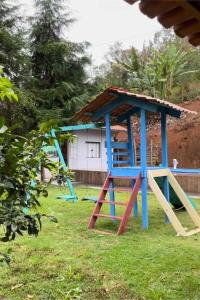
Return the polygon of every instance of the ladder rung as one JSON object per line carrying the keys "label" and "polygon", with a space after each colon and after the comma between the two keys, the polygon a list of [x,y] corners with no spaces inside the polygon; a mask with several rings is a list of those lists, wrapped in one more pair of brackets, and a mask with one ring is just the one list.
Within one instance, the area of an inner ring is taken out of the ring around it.
{"label": "ladder rung", "polygon": [[105,214],[95,214],[92,216],[98,217],[102,217],[112,219],[118,220],[122,220],[122,217],[118,216],[114,216]]}
{"label": "ladder rung", "polygon": [[120,187],[118,188],[105,188],[104,190],[110,191],[123,192],[132,192],[133,188],[129,188],[123,187],[125,188],[121,187],[123,188]]}
{"label": "ladder rung", "polygon": [[112,205],[116,204],[115,205],[127,206],[127,203],[125,202],[114,201],[104,200],[100,200],[97,202],[101,203],[114,204]]}
{"label": "ladder rung", "polygon": [[94,232],[99,234],[112,235],[113,235],[113,232],[105,231],[93,229]]}

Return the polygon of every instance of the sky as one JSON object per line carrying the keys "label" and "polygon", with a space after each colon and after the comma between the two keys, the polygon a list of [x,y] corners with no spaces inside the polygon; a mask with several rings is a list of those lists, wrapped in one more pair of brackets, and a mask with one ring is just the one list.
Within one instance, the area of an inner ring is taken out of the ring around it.
{"label": "sky", "polygon": [[[70,28],[66,35],[69,40],[76,42],[80,42],[87,41],[91,43],[91,47],[87,50],[92,57],[94,64],[99,64],[103,63],[104,56],[107,52],[112,44],[117,41],[122,43],[123,48],[127,48],[133,46],[140,50],[141,50],[144,43],[153,39],[154,34],[162,28],[160,24],[155,20],[150,19],[141,13],[138,7],[138,4],[132,5],[127,4],[124,0],[65,0],[66,4],[72,12],[72,14],[77,20]],[[17,0],[17,2],[21,4],[21,10],[24,15],[31,15],[33,12],[33,0]]]}

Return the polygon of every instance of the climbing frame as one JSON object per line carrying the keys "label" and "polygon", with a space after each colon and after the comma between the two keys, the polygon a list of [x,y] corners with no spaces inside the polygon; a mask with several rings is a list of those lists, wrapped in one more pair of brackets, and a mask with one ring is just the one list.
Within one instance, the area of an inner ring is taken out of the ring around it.
{"label": "climbing frame", "polygon": [[[90,218],[88,226],[88,229],[93,229],[98,218],[108,218],[112,220],[116,220],[120,221],[117,233],[117,235],[123,234],[125,230],[135,202],[137,201],[137,195],[139,190],[141,186],[141,174],[139,173],[137,177],[129,177],[129,179],[134,179],[135,182],[133,187],[132,187],[130,196],[128,201],[126,202],[122,202],[109,200],[105,200],[107,192],[115,189],[112,183],[113,183],[113,179],[117,178],[121,178],[118,176],[113,176],[109,173],[105,181],[100,194],[98,200]],[[103,204],[110,204],[110,206],[116,206],[114,205],[123,206],[126,207],[122,216],[117,216],[112,214],[112,208],[110,214],[102,214],[100,213]],[[107,234],[110,232],[101,231],[97,231],[105,234],[106,232]],[[119,188],[116,190],[119,191]]]}
{"label": "climbing frame", "polygon": [[[200,232],[200,217],[197,212],[193,207],[186,195],[173,175],[170,170],[166,168],[167,169],[148,170],[147,173],[149,186],[155,195],[168,218],[177,233],[178,236],[189,236],[197,233]],[[163,177],[163,176],[168,178],[168,180],[170,184],[176,193],[185,208],[189,215],[195,225],[195,229],[188,231],[185,230],[185,229],[180,222],[173,210],[169,202],[166,198],[156,182],[154,178],[157,177]]]}

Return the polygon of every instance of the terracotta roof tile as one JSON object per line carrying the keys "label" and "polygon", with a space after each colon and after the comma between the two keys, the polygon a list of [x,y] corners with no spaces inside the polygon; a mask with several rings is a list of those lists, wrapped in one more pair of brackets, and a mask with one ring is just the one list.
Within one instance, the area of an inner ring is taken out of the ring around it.
{"label": "terracotta roof tile", "polygon": [[[191,111],[189,110],[174,104],[167,101],[140,94],[133,93],[121,88],[113,86],[111,86],[105,90],[100,94],[93,100],[86,105],[82,110],[76,113],[72,120],[80,121],[84,122],[88,122],[92,121],[92,114],[94,114],[101,107],[115,100],[122,95],[124,95],[132,97],[145,103],[157,104],[158,105],[165,108],[170,110],[171,109],[178,112],[183,113],[188,113],[197,114],[197,112]],[[111,114],[112,117],[118,117],[133,108],[133,106],[126,103],[124,103],[112,111]]]}

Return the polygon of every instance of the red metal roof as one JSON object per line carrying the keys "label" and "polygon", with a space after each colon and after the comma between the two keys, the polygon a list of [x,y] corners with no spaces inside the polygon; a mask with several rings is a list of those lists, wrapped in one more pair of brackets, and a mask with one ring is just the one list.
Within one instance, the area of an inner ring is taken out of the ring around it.
{"label": "red metal roof", "polygon": [[[179,106],[163,100],[144,95],[132,93],[127,90],[118,87],[112,86],[105,90],[100,94],[93,100],[86,105],[82,110],[76,113],[72,120],[80,121],[85,122],[91,122],[92,120],[92,115],[101,108],[105,105],[109,103],[117,100],[121,95],[125,95],[141,101],[141,102],[146,103],[156,104],[161,107],[163,107],[170,110],[171,109],[178,112],[183,113],[188,113],[197,114],[197,112],[191,111],[187,109],[183,108]],[[118,117],[126,112],[127,112],[132,109],[133,109],[133,105],[132,105],[125,103],[114,109],[110,112],[110,113],[112,117]],[[99,121],[102,119],[98,120]]]}
{"label": "red metal roof", "polygon": [[130,4],[133,4],[140,1],[139,6],[142,13],[146,15],[150,18],[154,18],[157,17],[158,21],[166,28],[174,27],[175,34],[182,38],[187,37],[189,42],[194,46],[200,46],[200,0],[126,0],[124,0]]}

